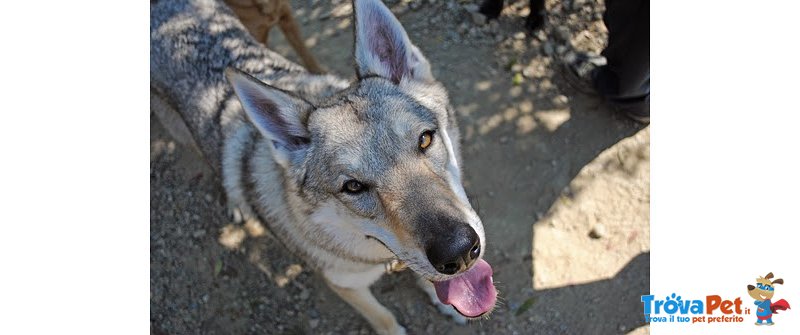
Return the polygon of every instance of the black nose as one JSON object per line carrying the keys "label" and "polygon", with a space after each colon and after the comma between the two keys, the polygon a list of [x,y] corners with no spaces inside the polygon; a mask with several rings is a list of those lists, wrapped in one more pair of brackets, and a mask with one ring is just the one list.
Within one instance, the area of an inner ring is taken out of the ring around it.
{"label": "black nose", "polygon": [[465,223],[451,226],[452,229],[446,232],[442,232],[440,236],[435,236],[429,240],[429,244],[427,250],[427,257],[436,270],[440,273],[450,275],[455,274],[471,266],[481,253],[481,247],[478,235],[469,225]]}

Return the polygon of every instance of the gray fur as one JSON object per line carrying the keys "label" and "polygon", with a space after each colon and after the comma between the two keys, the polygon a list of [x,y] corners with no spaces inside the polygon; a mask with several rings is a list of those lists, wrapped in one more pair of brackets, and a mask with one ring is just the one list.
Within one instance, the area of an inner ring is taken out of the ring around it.
{"label": "gray fur", "polygon": [[[356,308],[375,301],[363,291],[383,273],[384,263],[398,258],[426,280],[441,280],[451,277],[438,273],[426,259],[424,247],[428,232],[437,226],[433,213],[465,221],[478,233],[484,251],[486,244],[482,224],[466,197],[461,183],[458,127],[444,87],[431,77],[428,63],[407,37],[399,23],[378,0],[358,0],[355,4],[357,19],[366,11],[378,10],[370,21],[403,37],[384,41],[364,41],[357,31],[357,63],[361,78],[352,84],[330,75],[313,75],[257,43],[222,2],[207,0],[164,0],[151,5],[151,94],[166,102],[151,106],[164,123],[180,118],[211,166],[222,175],[230,207],[240,210],[245,219],[257,219],[265,224],[293,251],[322,273],[337,293]],[[378,332],[403,333],[390,314],[362,312]],[[341,191],[343,183],[354,178],[369,186],[368,191],[354,196]],[[297,141],[295,145],[285,145],[286,134],[281,131],[301,127],[308,141]],[[224,73],[231,66],[264,82],[254,89],[240,89],[253,83],[245,74],[229,70],[228,77],[237,87],[238,99]],[[418,146],[419,135],[426,130],[435,131],[433,144],[423,153]],[[383,58],[379,52],[387,47],[391,50],[406,50],[408,54]],[[275,101],[288,96],[297,103],[284,108]],[[404,59],[401,63],[386,64],[387,59]]]}

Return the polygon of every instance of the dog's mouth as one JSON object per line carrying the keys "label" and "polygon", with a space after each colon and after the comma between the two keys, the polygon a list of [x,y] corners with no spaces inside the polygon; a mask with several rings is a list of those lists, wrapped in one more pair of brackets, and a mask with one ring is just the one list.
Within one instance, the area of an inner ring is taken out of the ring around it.
{"label": "dog's mouth", "polygon": [[474,264],[472,268],[456,277],[442,281],[434,281],[433,283],[438,297],[442,303],[451,305],[462,315],[473,318],[483,315],[491,311],[495,307],[497,292],[493,283],[491,266],[485,260],[481,259]]}

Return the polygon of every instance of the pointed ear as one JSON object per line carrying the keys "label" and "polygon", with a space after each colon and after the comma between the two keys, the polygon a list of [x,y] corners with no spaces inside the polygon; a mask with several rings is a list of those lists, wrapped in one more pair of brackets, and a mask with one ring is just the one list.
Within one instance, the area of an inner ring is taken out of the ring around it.
{"label": "pointed ear", "polygon": [[769,273],[763,278],[768,279],[774,278],[772,277],[774,276],[772,272]]}
{"label": "pointed ear", "polygon": [[227,68],[225,72],[227,79],[232,85],[250,122],[255,125],[262,135],[272,140],[277,151],[288,153],[305,149],[310,141],[310,136],[305,125],[308,115],[313,107],[310,103],[293,96],[289,93],[268,85],[253,77],[237,69]]}
{"label": "pointed ear", "polygon": [[371,75],[377,75],[388,79],[397,84],[403,79],[410,79],[422,81],[432,81],[433,77],[430,71],[430,65],[418,48],[411,43],[405,31],[400,23],[387,7],[379,0],[354,0],[353,6],[355,13],[355,55],[359,77]]}

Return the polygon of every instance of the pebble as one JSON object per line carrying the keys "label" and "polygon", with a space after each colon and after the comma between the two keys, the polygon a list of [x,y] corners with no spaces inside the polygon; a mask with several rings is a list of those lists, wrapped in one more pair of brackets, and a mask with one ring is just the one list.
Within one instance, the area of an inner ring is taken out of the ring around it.
{"label": "pebble", "polygon": [[526,35],[525,33],[520,31],[520,32],[515,33],[513,36],[513,38],[517,40],[521,40],[525,39]]}
{"label": "pebble", "polygon": [[489,22],[490,31],[495,32],[495,33],[499,31],[499,24],[497,20],[493,20]]}
{"label": "pebble", "polygon": [[535,34],[535,36],[538,40],[543,42],[547,40],[547,36],[545,32],[542,30],[538,30]]}
{"label": "pebble", "polygon": [[535,69],[531,66],[527,67],[522,70],[522,75],[527,78],[533,78],[535,73]]}
{"label": "pebble", "polygon": [[555,51],[553,46],[551,42],[550,41],[546,41],[543,45],[543,51],[547,56],[551,56],[553,55]]}
{"label": "pebble", "polygon": [[591,230],[589,234],[590,237],[594,239],[599,239],[605,237],[607,234],[606,228],[601,224],[595,224]]}
{"label": "pebble", "polygon": [[310,293],[309,290],[304,290],[299,294],[299,298],[302,300],[306,300],[310,297]]}
{"label": "pebble", "polygon": [[213,197],[209,194],[208,193],[204,195],[204,198],[206,202],[211,202],[213,201]]}
{"label": "pebble", "polygon": [[481,13],[477,12],[472,12],[471,15],[473,22],[477,25],[482,25],[486,24],[487,19],[486,16]]}
{"label": "pebble", "polygon": [[479,6],[476,4],[471,3],[469,4],[465,4],[463,7],[465,10],[471,13],[474,13],[479,11]]}
{"label": "pebble", "polygon": [[552,100],[555,105],[560,106],[566,106],[569,102],[569,98],[564,95],[557,95]]}
{"label": "pebble", "polygon": [[404,14],[409,11],[409,7],[407,3],[404,2],[400,4],[393,8],[394,9],[393,11],[395,15],[400,15]]}
{"label": "pebble", "polygon": [[571,34],[568,28],[561,26],[556,29],[556,37],[561,40],[564,41],[569,41],[571,38]]}
{"label": "pebble", "polygon": [[556,48],[556,53],[560,55],[563,55],[569,49],[566,46],[562,45],[558,45]]}
{"label": "pebble", "polygon": [[314,329],[318,327],[320,320],[318,319],[310,319],[309,322],[309,327],[312,329]]}

